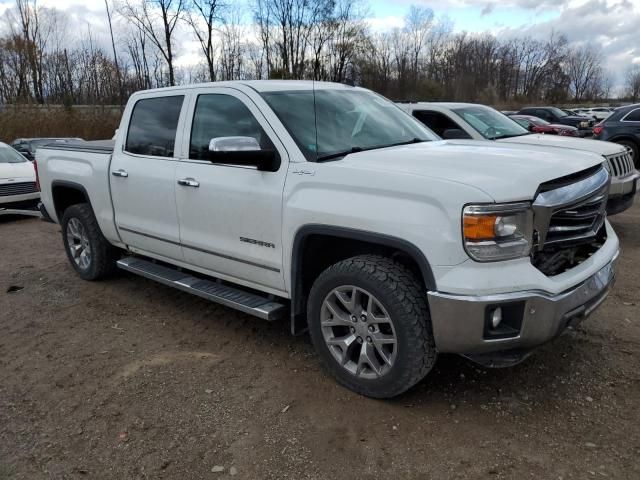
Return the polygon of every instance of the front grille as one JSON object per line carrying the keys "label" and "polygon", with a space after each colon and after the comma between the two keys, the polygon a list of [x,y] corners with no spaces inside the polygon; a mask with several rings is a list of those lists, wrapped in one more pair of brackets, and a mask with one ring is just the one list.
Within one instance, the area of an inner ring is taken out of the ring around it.
{"label": "front grille", "polygon": [[18,183],[14,183],[0,184],[0,196],[8,196],[28,194],[37,192],[36,183],[34,182],[20,182]]}
{"label": "front grille", "polygon": [[589,240],[597,234],[604,221],[605,215],[605,208],[607,197],[606,191],[602,191],[595,194],[577,205],[557,211],[551,216],[545,242],[547,246],[561,243],[574,244]]}
{"label": "front grille", "polygon": [[609,173],[600,165],[597,170],[589,169],[585,171],[542,184],[533,204],[534,214],[534,247],[532,251],[531,260],[534,266],[547,276],[554,276],[578,265],[596,252],[606,240],[605,218],[609,187]]}
{"label": "front grille", "polygon": [[618,154],[605,157],[607,160],[608,168],[610,172],[613,177],[624,177],[628,176],[632,174],[634,170],[634,166],[632,158],[630,153],[628,151]]}

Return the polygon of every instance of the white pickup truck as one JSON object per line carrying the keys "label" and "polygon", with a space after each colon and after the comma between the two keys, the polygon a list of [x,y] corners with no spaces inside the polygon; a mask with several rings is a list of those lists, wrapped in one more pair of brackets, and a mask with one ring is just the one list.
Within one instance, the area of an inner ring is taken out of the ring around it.
{"label": "white pickup truck", "polygon": [[614,215],[631,207],[635,197],[639,175],[635,168],[631,153],[623,146],[616,143],[579,138],[531,133],[512,119],[486,105],[463,103],[431,102],[399,103],[401,108],[411,114],[444,139],[469,139],[533,145],[539,147],[567,148],[592,152],[602,156],[611,176],[611,183],[607,208],[608,215]]}
{"label": "white pickup truck", "polygon": [[120,268],[271,321],[289,312],[294,335],[308,330],[322,362],[340,383],[361,394],[380,398],[398,395],[419,381],[431,370],[438,352],[456,352],[486,365],[505,366],[519,362],[533,349],[586,317],[603,301],[612,285],[620,244],[605,215],[610,179],[601,156],[585,152],[483,142],[445,142],[389,101],[368,90],[329,83],[293,81],[240,81],[167,88],[136,93],[129,100],[113,147],[95,144],[57,145],[39,149],[36,155],[45,213],[61,225],[64,246],[72,266],[83,279],[96,280]]}

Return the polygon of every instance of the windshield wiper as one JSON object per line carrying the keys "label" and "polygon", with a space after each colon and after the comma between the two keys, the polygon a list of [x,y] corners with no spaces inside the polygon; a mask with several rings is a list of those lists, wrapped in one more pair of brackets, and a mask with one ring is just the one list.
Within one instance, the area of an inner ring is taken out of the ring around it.
{"label": "windshield wiper", "polygon": [[410,140],[406,141],[383,145],[379,145],[365,148],[355,146],[343,151],[317,157],[316,161],[318,162],[335,158],[343,157],[349,154],[378,149],[391,147],[425,142],[428,141],[415,137]]}
{"label": "windshield wiper", "polygon": [[501,139],[512,138],[527,135],[528,135],[532,132],[528,132],[524,133],[516,134],[511,134],[501,135],[489,138],[491,140],[496,140]]}
{"label": "windshield wiper", "polygon": [[425,140],[415,137],[410,140],[391,144],[372,147],[371,149],[386,148],[396,146],[406,145],[411,144],[420,143],[428,141],[429,140]]}
{"label": "windshield wiper", "polygon": [[319,156],[317,157],[316,161],[320,162],[321,161],[337,158],[345,156],[352,153],[355,153],[363,151],[363,147],[354,146],[347,150],[330,154]]}

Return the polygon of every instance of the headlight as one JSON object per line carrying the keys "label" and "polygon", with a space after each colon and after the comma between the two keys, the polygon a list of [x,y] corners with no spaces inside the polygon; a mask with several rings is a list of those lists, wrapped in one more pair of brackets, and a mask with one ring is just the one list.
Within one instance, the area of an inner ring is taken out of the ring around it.
{"label": "headlight", "polygon": [[472,205],[464,206],[462,219],[464,248],[472,259],[482,262],[498,261],[512,259],[527,256],[530,252],[532,244],[533,214],[529,203],[514,203],[510,204]]}

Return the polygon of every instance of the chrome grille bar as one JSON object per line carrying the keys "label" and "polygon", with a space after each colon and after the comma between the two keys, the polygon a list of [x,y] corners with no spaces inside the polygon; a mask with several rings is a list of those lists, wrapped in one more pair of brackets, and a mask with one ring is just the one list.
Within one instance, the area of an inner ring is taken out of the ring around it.
{"label": "chrome grille bar", "polygon": [[610,177],[603,165],[593,175],[573,183],[539,193],[533,204],[534,216],[534,229],[537,233],[537,249],[542,250],[545,245],[552,245],[586,240],[596,236],[605,219]]}
{"label": "chrome grille bar", "polygon": [[608,156],[605,157],[610,170],[611,174],[616,177],[625,177],[632,174],[634,170],[634,165],[630,154],[627,150],[625,153]]}

